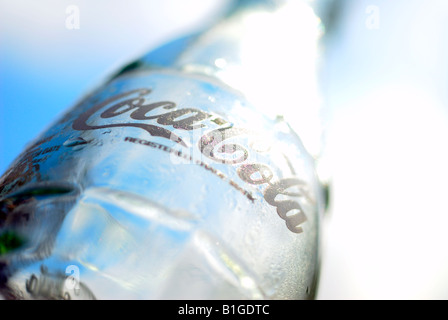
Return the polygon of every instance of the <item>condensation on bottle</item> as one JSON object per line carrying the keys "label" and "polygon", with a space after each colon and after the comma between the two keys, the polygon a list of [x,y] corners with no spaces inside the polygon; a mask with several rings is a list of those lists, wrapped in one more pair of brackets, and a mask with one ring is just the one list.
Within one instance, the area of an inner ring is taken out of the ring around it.
{"label": "condensation on bottle", "polygon": [[127,66],[85,97],[24,150],[0,179],[0,293],[4,299],[310,299],[315,295],[319,263],[319,237],[321,216],[325,206],[325,191],[316,170],[319,146],[319,99],[316,66],[319,56],[318,41],[322,31],[321,23],[306,1],[241,1],[221,21],[199,33],[176,40],[151,52]]}

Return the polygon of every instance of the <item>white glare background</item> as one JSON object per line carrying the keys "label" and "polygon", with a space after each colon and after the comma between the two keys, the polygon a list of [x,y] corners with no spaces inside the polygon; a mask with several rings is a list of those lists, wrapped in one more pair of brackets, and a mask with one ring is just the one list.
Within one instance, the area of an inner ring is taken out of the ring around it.
{"label": "white glare background", "polygon": [[[334,31],[326,52],[327,64],[323,74],[327,114],[327,154],[332,180],[332,209],[325,222],[319,299],[448,299],[448,207],[446,199],[447,184],[448,90],[448,2],[443,0],[335,0],[342,4],[338,27]],[[25,145],[85,93],[120,66],[159,44],[210,21],[224,4],[225,0],[133,0],[127,1],[107,0],[0,0],[0,171],[3,172]],[[70,5],[78,6],[80,15],[79,29],[66,29],[66,8]]]}

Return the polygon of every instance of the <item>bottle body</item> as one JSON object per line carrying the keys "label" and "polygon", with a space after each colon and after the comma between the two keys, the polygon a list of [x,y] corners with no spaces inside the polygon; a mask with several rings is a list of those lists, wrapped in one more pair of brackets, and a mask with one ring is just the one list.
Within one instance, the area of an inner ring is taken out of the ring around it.
{"label": "bottle body", "polygon": [[[27,296],[26,281],[43,266],[53,272],[64,272],[70,265],[79,268],[80,280],[99,298],[258,298],[306,298],[311,295],[316,275],[320,196],[319,183],[315,175],[313,160],[302,147],[298,138],[282,120],[274,124],[261,115],[238,93],[222,84],[205,78],[172,71],[138,71],[121,76],[85,99],[39,139],[1,180],[3,211],[8,213],[2,227],[15,232],[25,241],[23,247],[3,256],[4,269],[10,271],[9,288],[22,288],[22,295]],[[34,215],[27,220],[23,216],[25,212]]]}

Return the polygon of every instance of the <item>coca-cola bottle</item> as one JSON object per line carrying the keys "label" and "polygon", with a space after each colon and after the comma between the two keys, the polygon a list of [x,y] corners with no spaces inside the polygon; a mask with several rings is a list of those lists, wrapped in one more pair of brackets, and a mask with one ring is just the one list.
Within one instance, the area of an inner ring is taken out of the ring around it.
{"label": "coca-cola bottle", "polygon": [[0,179],[0,291],[3,298],[26,299],[306,299],[314,297],[318,272],[320,220],[325,204],[325,190],[316,172],[320,138],[318,82],[316,68],[319,55],[318,42],[322,30],[320,21],[306,1],[247,1],[237,2],[219,22],[203,31],[174,41],[153,51],[127,66],[85,97],[24,150]]}

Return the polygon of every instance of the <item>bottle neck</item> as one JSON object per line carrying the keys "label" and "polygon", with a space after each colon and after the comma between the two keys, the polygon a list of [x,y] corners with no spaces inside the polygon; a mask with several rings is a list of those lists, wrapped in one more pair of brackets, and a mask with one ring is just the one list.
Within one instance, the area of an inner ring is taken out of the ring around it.
{"label": "bottle neck", "polygon": [[286,118],[312,154],[317,154],[320,144],[321,129],[319,111],[320,106],[318,87],[319,40],[323,32],[322,23],[307,0],[238,0],[218,23],[202,32],[172,42],[146,55],[140,62],[147,67],[177,69],[183,72],[204,75],[216,78],[244,94],[260,111],[273,118],[281,116]]}
{"label": "bottle neck", "polygon": [[217,77],[235,88],[247,93],[249,83],[258,82],[260,78],[264,78],[262,82],[284,82],[292,77],[296,78],[298,74],[316,64],[318,39],[320,35],[320,22],[309,5],[305,1],[297,0],[291,1],[243,0],[237,2],[236,6],[230,9],[230,13],[216,25],[197,36],[191,44],[185,48],[172,64],[173,67],[189,72],[203,73]]}

